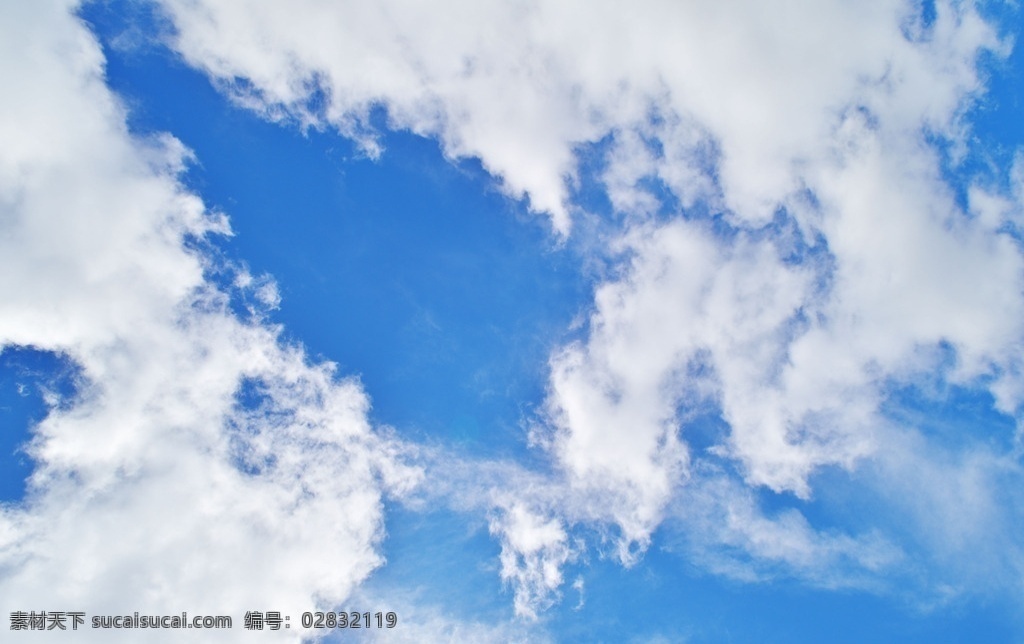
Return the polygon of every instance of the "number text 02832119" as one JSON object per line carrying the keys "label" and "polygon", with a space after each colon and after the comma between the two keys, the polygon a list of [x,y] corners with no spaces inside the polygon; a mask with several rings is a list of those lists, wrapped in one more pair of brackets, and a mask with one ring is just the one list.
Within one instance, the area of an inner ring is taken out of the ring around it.
{"label": "number text 02832119", "polygon": [[329,628],[393,628],[397,625],[398,619],[395,612],[347,612],[343,611],[335,612],[303,612],[301,622],[304,628],[324,629]]}

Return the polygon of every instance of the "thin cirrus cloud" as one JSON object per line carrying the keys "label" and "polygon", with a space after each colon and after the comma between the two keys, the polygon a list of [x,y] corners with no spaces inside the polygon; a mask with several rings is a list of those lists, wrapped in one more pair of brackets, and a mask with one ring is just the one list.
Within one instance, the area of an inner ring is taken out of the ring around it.
{"label": "thin cirrus cloud", "polygon": [[[176,179],[189,153],[170,136],[141,140],[126,132],[123,109],[102,82],[102,54],[67,6],[7,9],[5,46],[31,53],[3,68],[21,99],[3,105],[4,289],[0,341],[68,354],[83,370],[82,394],[70,409],[52,413],[37,429],[32,494],[23,508],[4,509],[5,595],[18,586],[43,590],[68,565],[81,580],[103,580],[97,606],[130,592],[175,592],[198,598],[233,597],[292,605],[345,599],[381,561],[382,497],[429,498],[486,518],[517,615],[534,618],[557,601],[566,584],[565,568],[586,558],[580,529],[597,527],[622,563],[635,564],[665,526],[675,551],[719,574],[751,581],[785,573],[817,585],[881,588],[897,577],[950,594],[1020,587],[1020,467],[1011,436],[949,439],[930,429],[935,417],[912,422],[889,412],[897,391],[959,388],[987,396],[989,412],[1017,419],[1021,409],[1024,269],[1020,247],[1021,163],[951,180],[972,147],[969,107],[984,91],[978,61],[1008,55],[1012,42],[972,4],[938,2],[927,12],[911,3],[640,3],[466,3],[440,11],[417,3],[235,3],[163,0],[171,47],[239,104],[286,126],[333,129],[373,155],[386,154],[370,114],[383,106],[388,127],[436,138],[449,158],[477,157],[511,198],[525,198],[563,244],[590,235],[587,250],[613,266],[596,287],[580,339],[551,351],[544,408],[530,430],[531,445],[553,463],[545,473],[511,463],[473,462],[402,442],[367,422],[367,392],[288,345],[256,313],[244,320],[229,311],[226,291],[204,278],[207,258],[193,240],[230,233],[226,217],[210,214]],[[197,542],[229,563],[276,549],[299,552],[342,539],[330,570],[273,567],[200,591],[204,568],[167,567],[157,584],[127,578],[144,561],[170,562]],[[114,530],[144,542],[149,520],[122,527],[125,517],[152,514],[151,497],[183,509],[198,489],[211,492],[145,554],[102,538]],[[853,498],[873,508],[839,528],[816,525],[816,508],[836,508]],[[120,568],[88,567],[57,546],[80,536],[80,549]],[[709,445],[699,445],[700,414],[710,407],[723,423]],[[580,184],[596,180],[608,213],[576,199]],[[262,282],[262,302],[272,308],[279,297]],[[764,498],[790,506],[768,512]],[[438,633],[468,628],[437,623]]]}

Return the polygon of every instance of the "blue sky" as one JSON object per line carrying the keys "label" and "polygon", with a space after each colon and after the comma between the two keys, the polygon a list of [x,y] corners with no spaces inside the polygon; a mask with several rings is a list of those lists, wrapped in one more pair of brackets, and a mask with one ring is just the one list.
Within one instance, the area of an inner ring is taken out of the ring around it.
{"label": "blue sky", "polygon": [[[1021,428],[1024,417],[1024,152],[1019,9],[994,3],[832,3],[773,9],[741,2],[683,7],[651,1],[629,14],[606,5],[479,3],[430,11],[404,2],[283,6],[166,0],[8,5],[0,16],[7,104],[0,112],[0,348],[0,606],[10,610],[241,614],[248,610],[395,610],[399,628],[361,634],[366,641],[594,642],[1011,641],[1024,637]],[[237,628],[224,641],[256,637]]]}

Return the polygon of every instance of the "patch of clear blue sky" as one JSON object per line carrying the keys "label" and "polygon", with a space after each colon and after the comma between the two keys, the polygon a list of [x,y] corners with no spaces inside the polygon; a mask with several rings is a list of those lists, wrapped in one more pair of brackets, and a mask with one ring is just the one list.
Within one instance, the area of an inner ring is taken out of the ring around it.
{"label": "patch of clear blue sky", "polygon": [[26,481],[32,470],[32,461],[26,449],[31,433],[30,429],[46,417],[51,405],[59,406],[72,400],[77,390],[77,369],[65,358],[56,354],[27,347],[11,347],[0,350],[0,502],[15,502],[22,499],[26,490]]}
{"label": "patch of clear blue sky", "polygon": [[[453,166],[443,160],[435,143],[402,133],[386,133],[381,161],[361,159],[351,144],[330,133],[299,134],[294,128],[267,123],[225,101],[202,75],[186,68],[164,49],[147,42],[155,27],[145,3],[115,1],[88,4],[81,12],[105,44],[110,85],[125,99],[136,132],[170,131],[196,152],[198,161],[186,179],[210,204],[229,213],[237,236],[218,245],[226,257],[246,261],[254,273],[270,273],[282,287],[283,307],[272,317],[315,355],[339,362],[342,374],[360,374],[374,402],[374,417],[416,437],[437,437],[473,454],[527,458],[519,423],[542,398],[547,350],[564,339],[569,320],[588,304],[590,283],[571,251],[554,249],[543,220],[497,194],[492,180],[472,161]],[[1007,641],[1021,633],[1016,606],[979,600],[921,613],[896,590],[890,595],[819,590],[787,579],[758,584],[733,582],[699,572],[682,552],[671,552],[672,538],[663,530],[641,563],[628,570],[594,552],[566,570],[565,599],[542,618],[560,641],[618,642],[660,635],[676,641]],[[482,519],[443,511],[424,514],[393,506],[388,512],[387,564],[369,582],[371,589],[418,586],[446,612],[469,619],[500,620],[510,617],[511,595],[497,575],[497,548]],[[74,391],[67,364],[50,353],[9,349],[0,356],[0,500],[19,499],[31,463],[17,450],[46,411],[41,392],[46,388]],[[1003,165],[1024,139],[1024,122],[1019,118],[1023,61],[1018,49],[1007,63],[988,64],[989,94],[970,115],[977,135],[973,155],[993,155]],[[950,390],[938,398],[912,389],[894,390],[890,400],[901,413],[916,412],[941,424],[983,424],[998,432],[1010,431],[1007,419],[993,416],[987,402],[969,390]],[[765,497],[769,511],[795,505],[818,521],[842,521],[793,500]],[[584,605],[569,584],[579,576],[585,581]],[[601,204],[592,182],[577,196]],[[710,409],[706,423],[711,441],[717,416]]]}
{"label": "patch of clear blue sky", "polygon": [[[170,131],[196,153],[197,162],[185,179],[209,205],[229,214],[236,236],[217,243],[227,258],[246,262],[254,274],[270,273],[279,285],[283,302],[271,320],[285,324],[287,336],[304,344],[313,356],[337,362],[343,375],[359,374],[374,402],[373,417],[407,434],[436,437],[478,450],[523,453],[522,420],[529,419],[543,395],[547,354],[564,338],[570,322],[589,299],[590,286],[572,252],[557,248],[544,216],[528,214],[524,205],[504,198],[477,162],[446,163],[436,142],[406,133],[382,130],[385,152],[379,160],[368,160],[338,135],[269,123],[225,101],[203,76],[181,64],[170,52],[139,40],[153,20],[137,7],[122,14],[122,3],[87,5],[82,13],[105,43],[108,83],[124,98],[135,133]],[[383,126],[383,113],[373,119]]]}

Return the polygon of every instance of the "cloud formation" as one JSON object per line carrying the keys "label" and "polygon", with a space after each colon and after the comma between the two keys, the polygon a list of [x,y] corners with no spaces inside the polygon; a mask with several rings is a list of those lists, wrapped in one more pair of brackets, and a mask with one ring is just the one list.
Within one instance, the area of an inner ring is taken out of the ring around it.
{"label": "cloud formation", "polygon": [[[489,513],[491,531],[502,547],[500,574],[514,586],[517,613],[533,616],[556,596],[574,552],[573,526],[593,523],[613,531],[621,561],[634,562],[667,518],[682,525],[691,554],[720,572],[750,579],[776,568],[831,587],[892,573],[914,556],[969,586],[987,570],[1007,569],[998,583],[1019,584],[1021,544],[1009,532],[1024,508],[1007,486],[1021,476],[1017,453],[981,444],[946,446],[922,426],[903,424],[884,411],[893,389],[935,381],[992,394],[992,411],[1019,419],[1023,394],[1024,270],[1020,248],[1021,166],[969,181],[963,201],[945,172],[971,150],[967,107],[984,89],[977,70],[981,54],[1005,55],[1009,46],[971,3],[937,2],[932,17],[911,2],[768,4],[752,2],[658,3],[479,2],[448,4],[443,12],[414,2],[274,4],[163,0],[175,50],[235,100],[270,119],[337,131],[380,155],[371,115],[383,106],[389,126],[437,138],[450,158],[478,157],[511,197],[526,197],[563,240],[598,220],[599,253],[614,266],[597,287],[581,339],[552,352],[546,406],[531,438],[554,463],[547,479],[514,475],[503,484],[446,471],[435,480],[475,486],[464,506]],[[349,552],[311,591],[344,595],[378,563],[382,493],[408,489],[417,479],[390,442],[367,425],[365,393],[278,341],[275,329],[228,315],[223,292],[204,281],[203,255],[183,250],[182,240],[228,230],[173,179],[188,154],[170,137],[144,143],[126,134],[122,110],[102,83],[100,52],[64,6],[36,31],[7,29],[34,54],[31,65],[4,68],[26,99],[4,107],[5,147],[0,176],[12,272],[4,276],[0,341],[64,352],[81,365],[89,383],[72,411],[53,415],[38,429],[35,506],[5,514],[8,552],[19,552],[32,520],[53,520],[45,499],[85,494],[113,514],[147,488],[112,486],[123,477],[140,476],[154,489],[182,477],[219,492],[205,511],[233,517],[211,543],[242,557],[230,525],[267,525],[308,510],[326,524],[287,537],[285,546],[300,549],[330,533],[349,541]],[[898,519],[829,533],[798,511],[765,512],[757,493],[803,503],[815,498],[821,473],[836,472]],[[695,448],[698,410],[714,409],[726,427],[709,447]],[[591,213],[570,195],[595,178],[613,212]],[[999,550],[976,570],[951,569],[952,552]],[[971,523],[936,521],[967,501],[976,509]],[[291,598],[311,590],[297,572],[294,583],[274,586]],[[10,24],[43,20],[33,10],[9,8]],[[942,467],[963,484],[955,495],[935,478]],[[235,395],[245,381],[257,395],[250,410]],[[267,289],[252,299],[274,307],[278,296]],[[270,510],[233,502],[255,494]],[[584,161],[597,161],[597,177],[584,177]],[[74,55],[59,57],[43,42],[55,42]],[[168,553],[187,539],[169,536]]]}
{"label": "cloud formation", "polygon": [[[339,378],[330,364],[314,364],[256,315],[244,320],[231,313],[228,291],[208,279],[213,261],[200,250],[207,236],[230,234],[226,218],[210,211],[177,181],[190,153],[169,134],[142,140],[127,132],[124,109],[105,85],[101,49],[68,3],[4,3],[0,20],[3,83],[12,98],[0,106],[0,257],[0,343],[62,354],[80,368],[77,393],[36,426],[29,451],[36,463],[25,501],[0,508],[0,604],[6,610],[81,610],[90,615],[131,612],[243,615],[246,610],[289,610],[294,613],[338,604],[380,563],[384,494],[400,494],[418,481],[419,471],[404,464],[403,447],[373,429],[367,420],[368,399],[357,380]],[[263,307],[277,305],[272,285],[241,279],[235,288],[252,291],[249,299]],[[75,637],[114,638],[109,632],[87,630]],[[176,638],[174,631],[147,632],[147,636]]]}

